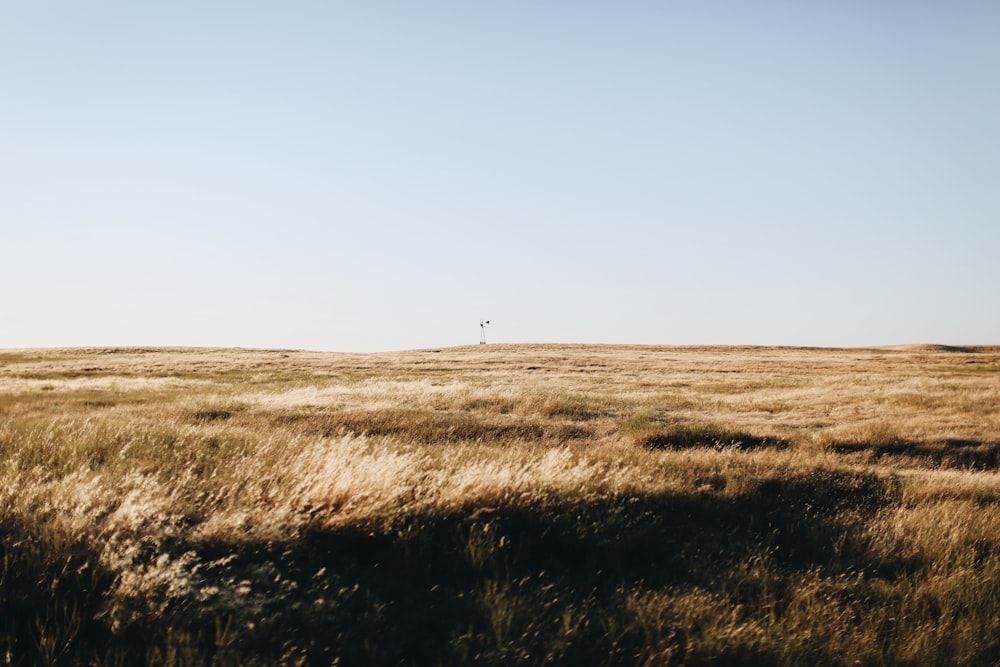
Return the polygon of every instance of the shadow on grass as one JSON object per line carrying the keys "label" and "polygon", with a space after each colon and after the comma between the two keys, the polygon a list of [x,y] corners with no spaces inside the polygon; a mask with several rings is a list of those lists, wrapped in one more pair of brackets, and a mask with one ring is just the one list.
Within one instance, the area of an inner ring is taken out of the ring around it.
{"label": "shadow on grass", "polygon": [[768,448],[775,449],[786,449],[791,445],[788,441],[774,437],[762,437],[742,432],[738,432],[710,425],[699,425],[680,424],[671,426],[664,426],[635,432],[631,435],[635,442],[646,449],[659,450],[678,450],[698,448],[709,448],[717,450],[732,449],[744,451]]}
{"label": "shadow on grass", "polygon": [[[777,582],[806,571],[855,572],[884,565],[871,563],[862,527],[879,509],[898,500],[898,488],[881,477],[857,473],[816,471],[806,474],[750,482],[743,493],[730,496],[706,493],[548,501],[521,508],[482,508],[460,516],[408,516],[388,532],[359,527],[347,530],[306,529],[291,542],[259,544],[196,543],[175,545],[177,552],[194,551],[200,563],[196,584],[222,591],[211,598],[174,603],[161,615],[150,614],[114,629],[108,620],[110,578],[84,544],[42,540],[25,526],[3,525],[3,562],[21,564],[4,569],[0,648],[25,664],[46,663],[39,627],[57,639],[56,663],[85,662],[131,664],[172,661],[193,664],[295,663],[323,665],[454,664],[630,664],[652,641],[622,618],[623,630],[613,637],[604,628],[620,616],[622,591],[679,591],[699,589],[751,608],[760,603],[760,588],[745,578],[747,563],[765,563]],[[728,646],[735,662],[766,664],[782,660],[775,648]],[[685,637],[671,635],[670,640],[683,650]],[[59,610],[71,610],[76,622]]]}
{"label": "shadow on grass", "polygon": [[110,630],[100,617],[104,593],[113,585],[114,575],[101,566],[93,545],[84,540],[55,531],[39,531],[19,521],[0,519],[0,656],[6,656],[6,664],[63,664],[86,663],[80,659],[94,647],[109,645],[112,639]]}
{"label": "shadow on grass", "polygon": [[830,450],[839,454],[866,454],[874,460],[879,460],[886,457],[906,460],[913,463],[939,467],[964,469],[991,470],[996,469],[1000,463],[1000,443],[993,443],[964,439],[952,439],[936,442],[912,442],[899,439],[891,439],[890,441],[873,443],[857,442],[835,442],[830,445]]}

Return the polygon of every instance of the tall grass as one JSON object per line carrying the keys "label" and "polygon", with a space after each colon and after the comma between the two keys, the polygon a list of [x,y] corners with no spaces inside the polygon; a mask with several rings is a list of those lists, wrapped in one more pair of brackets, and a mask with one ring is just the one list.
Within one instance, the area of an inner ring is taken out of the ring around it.
{"label": "tall grass", "polygon": [[1000,483],[991,452],[1000,446],[1000,415],[981,409],[997,399],[997,351],[962,354],[923,348],[864,351],[556,346],[488,347],[364,356],[216,350],[45,350],[0,354],[0,656],[10,664],[595,664],[993,664],[1000,659]]}

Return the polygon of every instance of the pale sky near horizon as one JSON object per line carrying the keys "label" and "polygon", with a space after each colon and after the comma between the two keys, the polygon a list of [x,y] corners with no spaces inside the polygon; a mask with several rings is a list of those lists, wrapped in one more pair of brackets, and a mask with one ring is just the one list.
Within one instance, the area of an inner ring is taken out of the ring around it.
{"label": "pale sky near horizon", "polygon": [[1000,2],[756,2],[92,2],[5,0],[0,12],[0,348],[94,345],[197,345],[368,351],[474,344],[484,317],[489,341],[678,344],[880,345],[909,343],[998,344],[1000,336]]}

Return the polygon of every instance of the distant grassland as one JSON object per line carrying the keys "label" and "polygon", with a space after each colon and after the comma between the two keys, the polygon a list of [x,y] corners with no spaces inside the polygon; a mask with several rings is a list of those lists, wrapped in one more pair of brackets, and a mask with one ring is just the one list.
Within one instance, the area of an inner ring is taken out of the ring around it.
{"label": "distant grassland", "polygon": [[903,347],[880,349],[700,348],[547,345],[487,346],[366,355],[210,349],[86,349],[0,351],[0,661],[13,664],[184,665],[739,664],[997,664],[1000,653],[1000,348]]}

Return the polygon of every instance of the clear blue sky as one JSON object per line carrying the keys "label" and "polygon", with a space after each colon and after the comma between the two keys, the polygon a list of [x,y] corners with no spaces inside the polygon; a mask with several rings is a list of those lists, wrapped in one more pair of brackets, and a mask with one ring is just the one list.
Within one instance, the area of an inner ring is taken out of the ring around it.
{"label": "clear blue sky", "polygon": [[92,345],[204,345],[368,351],[476,343],[480,318],[490,318],[490,342],[699,343],[870,345],[923,342],[1000,344],[1000,2],[528,2],[94,2],[13,0],[0,2],[0,347]]}

